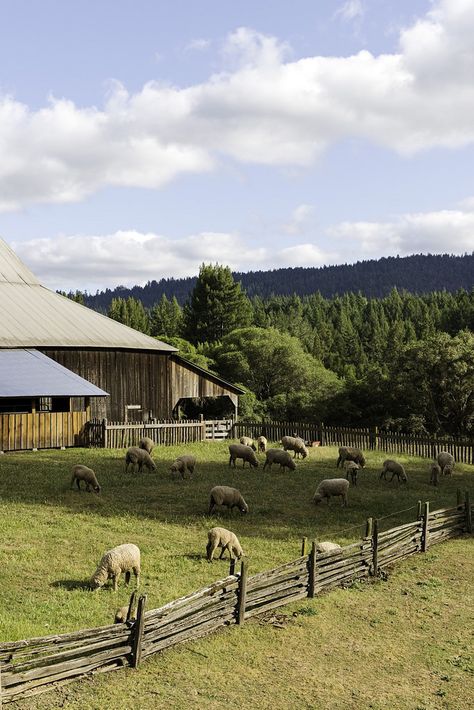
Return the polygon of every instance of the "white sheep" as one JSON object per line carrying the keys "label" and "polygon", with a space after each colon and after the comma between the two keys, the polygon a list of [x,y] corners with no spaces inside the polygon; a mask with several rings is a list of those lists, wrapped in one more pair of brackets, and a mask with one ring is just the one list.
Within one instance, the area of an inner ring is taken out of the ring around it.
{"label": "white sheep", "polygon": [[126,605],[117,609],[114,616],[114,624],[122,623],[126,623],[127,621],[131,622],[135,621],[135,615],[132,609],[131,614],[129,619],[128,617],[129,609],[129,605]]}
{"label": "white sheep", "polygon": [[266,451],[267,447],[267,438],[262,435],[258,437],[257,442],[257,446],[258,452],[263,453]]}
{"label": "white sheep", "polygon": [[294,451],[294,458],[301,456],[304,460],[308,455],[308,451],[305,444],[304,440],[299,437],[283,436],[281,442],[282,445],[285,451],[289,450]]}
{"label": "white sheep", "polygon": [[80,490],[80,481],[84,481],[86,484],[86,491],[89,492],[93,490],[99,495],[101,488],[98,482],[94,471],[90,468],[84,465],[74,465],[72,470],[71,487],[72,489],[75,481],[79,490]]}
{"label": "white sheep", "polygon": [[322,553],[331,552],[342,549],[339,544],[328,541],[323,541],[316,544],[316,551],[321,554]]}
{"label": "white sheep", "polygon": [[266,452],[266,460],[263,469],[265,470],[268,465],[271,469],[273,463],[279,464],[281,469],[287,467],[288,469],[295,470],[296,468],[296,464],[294,460],[287,451],[280,449],[268,449]]}
{"label": "white sheep", "polygon": [[337,468],[341,464],[343,465],[346,460],[354,461],[354,462],[359,464],[361,468],[364,468],[366,463],[365,458],[362,452],[359,448],[343,446],[340,446],[338,452],[339,450],[339,455],[336,466]]}
{"label": "white sheep", "polygon": [[346,479],[348,480],[350,475],[352,484],[357,486],[357,478],[358,472],[360,468],[359,464],[354,461],[345,460],[344,463],[344,468],[346,471]]}
{"label": "white sheep", "polygon": [[181,455],[175,459],[175,461],[171,464],[170,471],[173,473],[180,473],[183,479],[187,470],[189,472],[190,476],[194,473],[194,469],[196,464],[196,457],[192,455]]}
{"label": "white sheep", "polygon": [[430,484],[437,486],[441,475],[441,468],[437,462],[433,462],[430,466]]}
{"label": "white sheep", "polygon": [[257,449],[252,438],[246,436],[242,436],[239,441],[241,442],[239,443],[245,446],[249,446],[254,451],[258,450]]}
{"label": "white sheep", "polygon": [[210,497],[209,514],[212,513],[216,505],[225,506],[231,511],[235,506],[239,509],[241,513],[248,513],[249,508],[239,490],[235,488],[227,486],[214,486],[210,492]]}
{"label": "white sheep", "polygon": [[142,471],[143,466],[145,466],[150,470],[156,471],[156,466],[149,453],[145,450],[138,447],[132,447],[127,450],[125,461],[125,471],[128,471],[129,465],[132,465],[133,470],[135,473],[135,466],[138,465],[138,472]]}
{"label": "white sheep", "polygon": [[251,467],[258,467],[258,461],[254,450],[250,447],[239,443],[240,444],[231,444],[228,446],[230,455],[229,460],[229,466],[233,464],[235,469],[236,463],[236,459],[243,459],[243,466],[244,468],[247,461]]}
{"label": "white sheep", "polygon": [[206,548],[206,554],[208,562],[212,562],[215,550],[220,546],[222,549],[219,559],[223,557],[225,550],[228,550],[231,561],[234,554],[239,560],[244,554],[237,536],[233,532],[221,527],[215,527],[208,531],[208,542]]}
{"label": "white sheep", "polygon": [[454,469],[455,464],[455,460],[453,455],[448,452],[443,451],[438,454],[437,458],[437,462],[439,465],[444,476],[445,475],[451,475]]}
{"label": "white sheep", "polygon": [[383,468],[379,478],[382,479],[387,480],[387,472],[393,473],[391,477],[390,482],[393,480],[394,476],[397,476],[398,482],[403,481],[401,482],[407,483],[407,476],[404,468],[402,464],[393,460],[388,459],[383,462]]}
{"label": "white sheep", "polygon": [[111,549],[105,552],[94,574],[91,579],[91,585],[94,590],[103,586],[110,577],[113,581],[113,589],[117,592],[118,580],[121,574],[125,572],[125,583],[128,584],[130,580],[131,570],[135,574],[136,580],[136,587],[139,588],[140,562],[140,551],[137,545],[130,543],[126,543]]}
{"label": "white sheep", "polygon": [[329,499],[334,496],[341,496],[343,506],[347,506],[348,503],[347,494],[349,487],[349,481],[342,478],[337,478],[335,479],[324,479],[319,485],[313,497],[313,502],[316,504],[320,503],[323,499],[327,499],[327,503],[329,506]]}
{"label": "white sheep", "polygon": [[151,438],[147,437],[143,437],[139,442],[139,443],[138,447],[145,450],[150,456],[155,446],[155,443]]}

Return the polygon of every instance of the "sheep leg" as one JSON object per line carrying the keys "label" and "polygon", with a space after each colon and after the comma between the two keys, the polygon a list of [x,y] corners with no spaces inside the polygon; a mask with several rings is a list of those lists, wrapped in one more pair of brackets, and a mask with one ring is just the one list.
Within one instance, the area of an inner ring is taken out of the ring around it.
{"label": "sheep leg", "polygon": [[79,478],[76,478],[76,482],[78,490],[80,491],[80,482]]}
{"label": "sheep leg", "polygon": [[339,468],[339,466],[342,460],[342,456],[340,454],[337,461],[336,467]]}
{"label": "sheep leg", "polygon": [[125,584],[128,585],[130,581],[131,575],[130,569],[125,572]]}
{"label": "sheep leg", "polygon": [[210,540],[206,547],[207,558],[208,562],[212,563],[213,559],[214,553],[217,547],[217,544],[213,544]]}
{"label": "sheep leg", "polygon": [[[221,555],[220,553],[219,560],[222,559],[227,548],[229,550],[228,545],[224,546],[222,546]],[[231,557],[232,560],[232,555],[230,555]]]}
{"label": "sheep leg", "polygon": [[113,587],[113,591],[116,592],[118,588],[118,575],[112,575]]}
{"label": "sheep leg", "polygon": [[386,480],[386,471],[384,470],[383,469],[380,475],[379,479],[380,481],[383,477],[383,479]]}
{"label": "sheep leg", "polygon": [[211,496],[210,503],[208,513],[209,514],[211,514],[213,511],[216,504],[214,499]]}
{"label": "sheep leg", "polygon": [[137,590],[139,588],[140,572],[140,568],[136,567],[134,567],[132,568],[136,578],[136,586]]}

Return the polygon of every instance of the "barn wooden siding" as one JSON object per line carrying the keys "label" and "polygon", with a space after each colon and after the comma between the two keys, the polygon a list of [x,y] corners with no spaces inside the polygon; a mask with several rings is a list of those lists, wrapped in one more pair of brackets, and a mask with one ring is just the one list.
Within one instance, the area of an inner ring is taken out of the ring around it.
{"label": "barn wooden siding", "polygon": [[16,450],[70,447],[83,445],[84,441],[86,423],[89,418],[89,411],[72,411],[68,412],[0,413],[0,451],[12,451]]}
{"label": "barn wooden siding", "polygon": [[170,419],[173,415],[173,411],[180,399],[184,398],[228,396],[237,406],[238,388],[228,387],[215,376],[181,361],[179,357],[154,351],[132,350],[56,349],[47,349],[41,348],[42,352],[69,369],[109,393],[108,398],[92,398],[91,403],[91,416],[98,418],[106,418],[113,421],[123,421],[127,405],[140,405],[141,410],[131,410],[129,418],[141,420],[150,416],[157,419]]}

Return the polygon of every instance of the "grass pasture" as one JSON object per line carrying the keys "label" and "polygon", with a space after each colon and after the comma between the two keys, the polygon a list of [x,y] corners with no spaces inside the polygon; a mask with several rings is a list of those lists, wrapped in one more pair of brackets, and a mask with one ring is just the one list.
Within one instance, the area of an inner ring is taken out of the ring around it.
{"label": "grass pasture", "polygon": [[[315,507],[310,501],[320,479],[337,476],[335,448],[314,448],[294,472],[228,467],[227,443],[206,442],[186,447],[199,458],[194,480],[172,479],[168,465],[182,449],[170,447],[155,449],[158,472],[124,473],[124,451],[78,449],[9,454],[0,458],[0,568],[2,572],[2,602],[0,610],[0,637],[3,641],[109,624],[115,609],[128,601],[129,593],[122,581],[116,594],[109,587],[92,594],[86,584],[104,550],[123,542],[135,542],[142,550],[142,591],[148,594],[148,608],[154,608],[228,574],[228,560],[209,565],[205,559],[206,532],[215,524],[235,530],[249,559],[250,574],[298,557],[302,535],[347,543],[362,537],[366,517],[383,517],[382,530],[415,518],[414,509],[392,515],[428,499],[432,509],[455,504],[457,487],[474,493],[473,467],[457,464],[453,477],[443,479],[437,490],[428,485],[428,461],[397,455],[406,468],[410,483],[406,486],[377,480],[386,453],[369,452],[366,469],[360,473],[358,486],[349,490],[349,508],[343,508],[335,501]],[[137,673],[126,671],[72,685],[22,706],[36,707],[98,708],[111,701],[117,707],[142,707],[227,707],[232,702],[243,707],[351,708],[344,676],[353,672],[354,653],[365,658],[351,687],[353,707],[463,708],[461,688],[473,680],[467,642],[469,592],[472,579],[472,541],[467,539],[436,546],[427,554],[401,562],[386,583],[362,584],[280,610],[287,620],[280,626],[252,622],[147,661]],[[208,490],[218,483],[239,487],[250,507],[249,515],[222,513],[207,516]],[[69,489],[70,469],[79,461],[93,467],[103,488],[101,496]],[[222,657],[230,653],[240,667],[250,702],[246,703],[240,687],[222,666]],[[396,705],[394,682],[397,670],[408,666],[420,678],[419,687],[405,677],[400,691],[406,702]],[[316,691],[314,677],[329,667],[333,672]],[[386,639],[388,630],[394,636],[394,645]],[[389,652],[380,674],[380,659]]]}

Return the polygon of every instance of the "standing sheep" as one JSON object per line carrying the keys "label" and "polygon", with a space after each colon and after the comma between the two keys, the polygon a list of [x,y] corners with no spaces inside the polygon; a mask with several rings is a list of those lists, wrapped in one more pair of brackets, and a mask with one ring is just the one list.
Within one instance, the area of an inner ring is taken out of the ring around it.
{"label": "standing sheep", "polygon": [[81,490],[80,485],[80,481],[84,481],[86,484],[86,491],[90,493],[92,489],[99,495],[101,488],[98,482],[94,471],[90,468],[84,465],[75,465],[72,470],[71,487],[72,489],[75,481],[76,482],[78,490]]}
{"label": "standing sheep", "polygon": [[145,450],[150,456],[155,446],[155,445],[154,441],[150,438],[149,437],[145,437],[140,440],[139,444],[139,448]]}
{"label": "standing sheep", "polygon": [[306,447],[305,442],[300,437],[283,436],[281,441],[283,448],[286,452],[288,450],[294,451],[294,458],[301,456],[304,460],[308,455],[308,451]]}
{"label": "standing sheep", "polygon": [[252,438],[246,436],[242,436],[239,441],[242,445],[250,447],[255,452],[257,449]]}
{"label": "standing sheep", "polygon": [[231,561],[233,558],[233,553],[239,560],[244,554],[237,536],[233,532],[221,527],[215,527],[208,531],[208,542],[206,548],[206,554],[208,562],[212,562],[215,550],[220,546],[222,549],[219,559],[223,557],[225,550],[228,550]]}
{"label": "standing sheep", "polygon": [[156,465],[146,450],[136,447],[132,447],[127,450],[125,461],[125,470],[127,473],[129,465],[132,465],[133,470],[135,473],[135,467],[138,463],[138,472],[142,471],[143,466],[146,466],[149,470],[156,471]]}
{"label": "standing sheep", "polygon": [[437,486],[441,475],[441,469],[438,463],[434,462],[433,462],[430,467],[430,485],[433,484],[431,485]]}
{"label": "standing sheep", "polygon": [[118,580],[121,574],[125,572],[125,583],[128,584],[130,580],[132,570],[136,578],[136,587],[139,588],[140,562],[140,549],[134,544],[128,543],[120,545],[105,552],[94,574],[91,579],[91,585],[93,589],[97,589],[105,584],[109,578],[113,578],[113,590],[117,592]]}
{"label": "standing sheep", "polygon": [[173,473],[180,473],[183,479],[184,479],[186,471],[188,471],[191,477],[194,472],[194,468],[196,464],[196,458],[192,455],[181,455],[171,464],[170,471]]}
{"label": "standing sheep", "polygon": [[387,472],[393,473],[391,477],[390,482],[393,480],[394,476],[397,476],[398,482],[402,481],[403,483],[407,483],[407,476],[404,468],[402,464],[393,460],[385,460],[383,464],[383,468],[379,478],[382,479],[387,480]]}
{"label": "standing sheep", "polygon": [[266,452],[266,460],[263,469],[264,471],[268,465],[271,469],[273,463],[280,464],[280,469],[287,467],[288,469],[295,470],[296,468],[296,464],[294,460],[294,456],[293,459],[288,452],[281,449],[268,449]]}
{"label": "standing sheep", "polygon": [[258,467],[258,461],[254,450],[249,446],[244,445],[239,443],[240,444],[233,444],[229,445],[229,466],[234,465],[234,469],[236,466],[236,459],[243,459],[243,467],[245,467],[245,463],[248,462],[250,466]]}
{"label": "standing sheep", "polygon": [[361,450],[357,448],[353,447],[341,446],[343,447],[339,447],[339,455],[336,466],[338,469],[340,464],[344,465],[345,460],[357,462],[361,468],[364,468],[366,463],[365,458]]}
{"label": "standing sheep", "polygon": [[346,479],[348,480],[350,474],[352,484],[357,486],[357,478],[358,472],[360,468],[359,464],[353,461],[346,460],[344,463],[344,467],[346,471]]}
{"label": "standing sheep", "polygon": [[452,454],[443,451],[438,454],[437,458],[437,462],[439,465],[444,476],[445,475],[451,475],[454,469],[455,464],[455,460]]}
{"label": "standing sheep", "polygon": [[319,485],[314,495],[313,500],[314,504],[319,504],[325,497],[326,501],[329,506],[329,499],[334,496],[341,496],[343,507],[348,505],[347,493],[349,488],[349,481],[341,478],[336,479],[324,479]]}
{"label": "standing sheep", "polygon": [[330,552],[334,552],[342,549],[339,544],[328,541],[323,541],[316,544],[316,550],[319,554]]}
{"label": "standing sheep", "polygon": [[235,506],[239,509],[241,513],[248,513],[249,508],[239,490],[228,486],[214,486],[210,492],[210,498],[209,513],[211,515],[216,505],[225,506],[231,511]]}
{"label": "standing sheep", "polygon": [[260,436],[259,436],[257,440],[257,444],[258,452],[261,453],[265,453],[265,452],[267,448],[267,438],[262,435]]}

